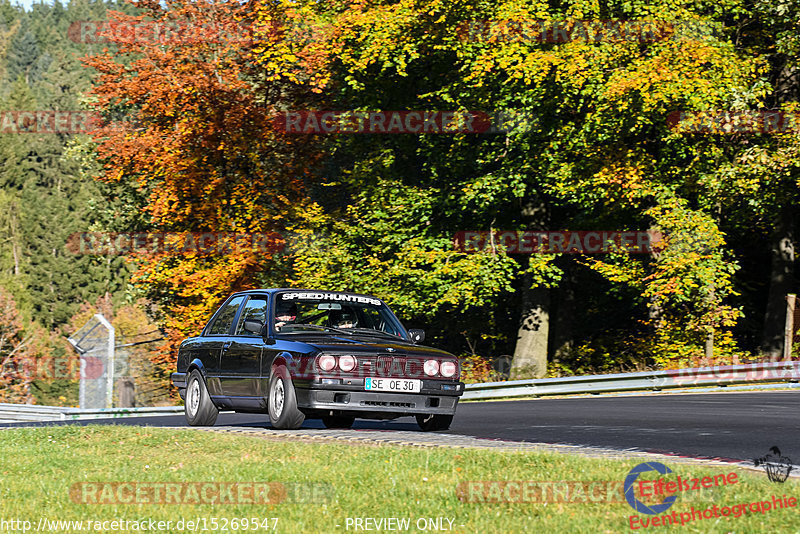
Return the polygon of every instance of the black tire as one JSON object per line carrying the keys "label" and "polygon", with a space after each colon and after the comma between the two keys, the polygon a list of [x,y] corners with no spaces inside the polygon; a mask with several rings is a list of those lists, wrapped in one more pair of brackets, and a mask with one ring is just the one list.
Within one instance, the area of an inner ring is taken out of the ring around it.
{"label": "black tire", "polygon": [[453,419],[453,415],[441,415],[426,414],[422,415],[416,415],[416,420],[422,431],[441,431],[449,429]]}
{"label": "black tire", "polygon": [[196,369],[190,373],[187,385],[185,403],[185,416],[189,425],[194,426],[213,426],[218,418],[219,411],[210,398],[203,377],[199,371]]}
{"label": "black tire", "polygon": [[342,429],[351,428],[354,423],[355,417],[343,416],[323,416],[322,421],[325,427],[331,429]]}
{"label": "black tire", "polygon": [[274,429],[296,429],[300,428],[306,416],[298,410],[295,391],[287,370],[284,366],[276,367],[269,381],[268,400],[269,421]]}

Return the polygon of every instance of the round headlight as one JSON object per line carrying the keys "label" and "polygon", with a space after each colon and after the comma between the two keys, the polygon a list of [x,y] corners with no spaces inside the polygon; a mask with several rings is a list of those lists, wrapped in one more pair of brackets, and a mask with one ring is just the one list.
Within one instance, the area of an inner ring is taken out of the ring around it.
{"label": "round headlight", "polygon": [[457,366],[456,366],[455,362],[449,361],[445,361],[441,363],[440,369],[442,376],[447,377],[451,377],[455,375],[457,370]]}
{"label": "round headlight", "polygon": [[330,355],[323,355],[318,358],[318,365],[321,370],[326,371],[331,371],[335,368],[336,364],[336,358]]}
{"label": "round headlight", "polygon": [[426,360],[424,364],[424,371],[426,375],[430,376],[434,376],[438,373],[439,369],[439,362],[436,360]]}
{"label": "round headlight", "polygon": [[339,356],[338,362],[339,366],[342,371],[348,372],[353,370],[356,366],[356,360],[354,356],[350,355]]}

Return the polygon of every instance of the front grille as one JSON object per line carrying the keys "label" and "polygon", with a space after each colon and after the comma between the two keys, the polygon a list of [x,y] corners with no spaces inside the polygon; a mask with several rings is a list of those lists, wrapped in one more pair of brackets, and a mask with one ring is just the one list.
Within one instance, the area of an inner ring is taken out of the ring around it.
{"label": "front grille", "polygon": [[357,368],[360,372],[360,376],[372,376],[376,371],[376,358],[373,356],[357,356],[357,362],[358,360]]}
{"label": "front grille", "polygon": [[376,369],[379,374],[378,376],[391,376],[391,371],[394,359],[393,357],[389,356],[377,356],[377,362]]}
{"label": "front grille", "polygon": [[414,378],[423,378],[424,372],[424,367],[423,360],[413,358],[409,358],[405,363],[405,373],[407,377]]}
{"label": "front grille", "polygon": [[406,357],[378,356],[376,366],[377,376],[382,377],[405,377],[405,371]]}
{"label": "front grille", "polygon": [[392,407],[411,408],[415,408],[415,403],[392,402],[370,401],[361,401],[360,405],[365,406]]}
{"label": "front grille", "polygon": [[418,379],[425,378],[423,370],[423,359],[401,355],[389,355],[381,354],[376,356],[372,355],[367,356],[359,355],[357,357],[358,362],[357,367],[358,376],[365,377],[417,378]]}

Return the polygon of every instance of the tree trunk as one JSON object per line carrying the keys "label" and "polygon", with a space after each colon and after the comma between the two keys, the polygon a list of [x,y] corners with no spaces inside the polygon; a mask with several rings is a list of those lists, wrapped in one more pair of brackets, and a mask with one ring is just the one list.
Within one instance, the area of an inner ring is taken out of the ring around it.
{"label": "tree trunk", "polygon": [[708,332],[705,340],[704,351],[705,366],[712,366],[714,363],[713,349],[714,341],[714,330]]}
{"label": "tree trunk", "polygon": [[[783,354],[783,344],[786,304],[785,298],[787,294],[795,292],[794,267],[794,222],[792,209],[794,208],[795,194],[790,194],[781,202],[774,232],[772,237],[770,285],[764,323],[762,343],[762,351],[769,356],[770,361],[779,361]],[[774,97],[777,104],[796,101],[800,87],[797,70],[790,61],[785,61],[777,68]],[[793,180],[787,187],[793,192],[796,187]]]}
{"label": "tree trunk", "polygon": [[576,266],[574,262],[568,262],[564,269],[564,273],[558,287],[550,289],[550,308],[551,322],[549,332],[549,355],[555,359],[561,359],[569,356],[574,346],[576,324],[575,319],[577,315],[576,304],[576,288],[578,283],[575,274]]}
{"label": "tree trunk", "polygon": [[520,321],[516,345],[511,367],[510,380],[530,378],[538,378],[546,376],[547,370],[548,341],[550,306],[550,289],[542,287],[531,288],[532,277],[528,274],[524,276],[522,291],[522,305]]}
{"label": "tree trunk", "polygon": [[[533,278],[530,272],[523,275],[521,291],[520,315],[517,338],[509,376],[510,380],[545,377],[547,373],[548,345],[549,338],[551,293],[548,287],[533,287]],[[549,227],[550,215],[546,202],[534,192],[532,192],[521,201],[520,221],[525,229],[545,230]],[[524,267],[529,267],[529,258],[525,257],[522,261]]]}
{"label": "tree trunk", "polygon": [[793,246],[794,230],[794,224],[791,205],[783,205],[772,239],[770,285],[764,323],[762,349],[769,357],[770,361],[779,361],[782,356],[786,305],[785,296],[795,291],[794,268],[794,250]]}

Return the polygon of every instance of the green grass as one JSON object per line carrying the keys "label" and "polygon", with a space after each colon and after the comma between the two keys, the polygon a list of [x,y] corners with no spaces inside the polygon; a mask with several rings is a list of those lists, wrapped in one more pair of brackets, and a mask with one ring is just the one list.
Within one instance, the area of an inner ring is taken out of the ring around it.
{"label": "green grass", "polygon": [[[277,532],[346,532],[347,518],[411,518],[410,532],[418,532],[414,525],[418,518],[451,518],[454,532],[631,532],[627,519],[634,512],[627,503],[470,503],[459,501],[455,488],[459,482],[486,480],[536,481],[623,481],[631,468],[643,460],[634,457],[627,461],[594,459],[551,453],[507,452],[465,449],[428,449],[393,446],[306,443],[272,440],[251,436],[168,429],[115,426],[66,426],[0,431],[0,519],[28,519],[35,527],[40,517],[65,520],[153,519],[176,522],[180,519],[257,517],[278,519]],[[293,488],[317,488],[319,495],[299,495],[293,501],[274,504],[87,504],[74,502],[69,493],[74,484],[85,482],[279,482]],[[740,482],[731,486],[682,494],[671,510],[679,512],[715,504],[723,506],[768,499],[773,495],[798,496],[796,480],[781,484],[770,483],[762,472],[737,471]],[[655,527],[639,530],[649,532],[676,530],[695,532],[800,532],[799,508],[726,519],[707,519],[676,527]],[[698,477],[729,473],[732,469],[667,463],[677,476]],[[348,532],[369,532],[351,527]]]}

